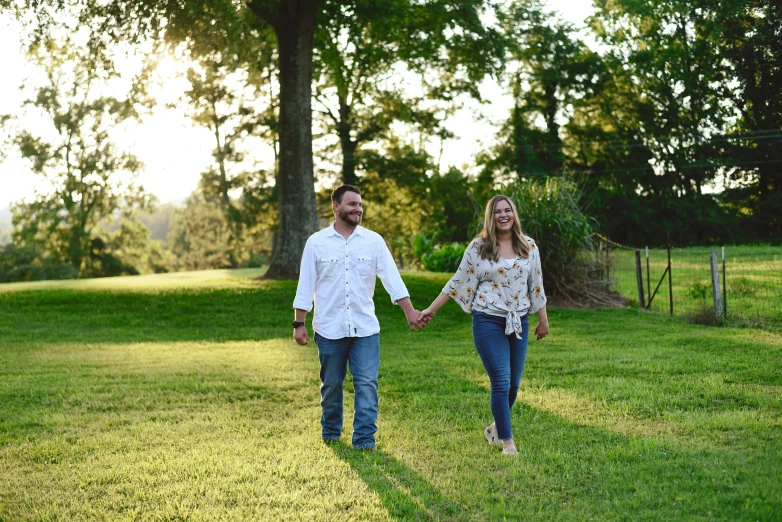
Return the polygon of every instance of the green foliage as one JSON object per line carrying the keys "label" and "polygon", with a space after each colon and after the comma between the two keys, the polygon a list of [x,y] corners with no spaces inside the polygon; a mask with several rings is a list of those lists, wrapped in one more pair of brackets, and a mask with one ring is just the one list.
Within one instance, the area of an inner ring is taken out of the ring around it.
{"label": "green foliage", "polygon": [[19,246],[12,243],[0,247],[0,282],[10,282],[44,280],[51,280],[72,279],[78,277],[78,273],[72,265],[64,263],[53,257],[44,255],[32,246]]}
{"label": "green foliage", "polygon": [[448,272],[452,273],[457,270],[466,249],[466,243],[452,243],[443,245],[435,246],[434,242],[428,238],[426,232],[420,232],[413,237],[413,255],[420,263],[422,267],[426,270],[434,272]]}
{"label": "green foliage", "polygon": [[421,262],[425,270],[436,272],[446,272],[453,273],[457,270],[467,246],[463,243],[451,243],[435,248],[430,252],[421,256]]}
{"label": "green foliage", "polygon": [[200,270],[216,268],[230,268],[231,264],[229,243],[231,239],[231,232],[220,207],[218,203],[211,201],[206,201],[197,190],[187,198],[184,208],[175,210],[172,216],[171,225],[167,242],[172,255],[171,262],[172,271],[191,270]]}
{"label": "green foliage", "polygon": [[576,183],[567,178],[547,178],[543,181],[535,180],[524,182],[519,181],[507,187],[505,193],[513,199],[517,206],[523,232],[537,242],[540,247],[542,265],[547,293],[560,297],[578,299],[583,298],[587,292],[587,275],[589,270],[584,268],[593,260],[594,243],[591,239],[594,221],[582,211],[580,204],[581,193]]}
{"label": "green foliage", "polygon": [[[591,22],[593,31],[607,48],[603,58],[607,74],[599,81],[599,89],[576,110],[573,129],[588,141],[580,151],[594,183],[587,190],[595,194],[594,208],[605,231],[620,242],[635,238],[659,246],[666,230],[671,232],[674,245],[703,244],[710,240],[741,241],[749,237],[779,237],[779,222],[766,205],[777,200],[779,176],[771,173],[780,159],[782,111],[778,98],[764,94],[778,91],[770,85],[779,84],[780,58],[778,35],[771,36],[782,14],[775,2],[759,1],[695,4],[679,0],[659,0],[648,3],[600,0]],[[729,187],[720,198],[711,197],[704,188],[715,184]],[[630,221],[635,227],[616,226]],[[759,112],[751,106],[764,106]]]}
{"label": "green foliage", "polygon": [[477,183],[473,183],[466,175],[454,167],[444,174],[433,174],[427,179],[426,188],[426,194],[421,196],[428,202],[424,210],[427,215],[423,228],[430,233],[433,241],[437,243],[458,242],[467,243],[479,232],[481,227],[482,211],[481,204],[476,202],[476,193]]}
{"label": "green foliage", "polygon": [[[262,219],[258,211],[269,211],[269,203],[262,208],[255,204],[259,191],[264,189],[268,196],[272,192],[270,176],[249,159],[248,151],[260,145],[271,136],[273,143],[266,143],[277,151],[276,116],[273,105],[269,108],[265,102],[273,96],[270,78],[271,64],[254,59],[247,61],[245,56],[214,52],[201,58],[186,74],[190,88],[185,93],[184,97],[191,110],[190,116],[194,123],[208,129],[215,138],[213,153],[214,162],[201,176],[199,190],[202,197],[218,206],[230,231],[225,244],[230,266],[236,268],[245,253],[242,248],[253,224]],[[245,198],[245,193],[256,197]]]}
{"label": "green foliage", "polygon": [[[316,52],[314,56],[315,96],[324,130],[336,138],[342,159],[341,180],[346,183],[357,184],[362,149],[375,142],[385,142],[399,136],[401,126],[426,138],[432,137],[447,138],[452,135],[444,126],[444,121],[454,108],[453,99],[463,91],[479,98],[475,85],[488,75],[496,74],[501,67],[502,48],[501,36],[494,26],[483,22],[481,15],[489,3],[482,0],[432,1],[422,4],[405,0],[355,0],[350,2],[324,2],[315,36]],[[426,77],[420,84],[421,94],[412,94],[394,79],[403,68]]]}
{"label": "green foliage", "polygon": [[114,254],[107,243],[102,238],[94,238],[90,246],[89,257],[86,263],[85,275],[89,277],[112,277],[124,275],[138,275],[139,271],[133,266],[125,263]]}
{"label": "green foliage", "polygon": [[157,241],[165,241],[169,231],[171,218],[176,206],[172,202],[160,205],[156,205],[155,209],[140,212],[138,216],[139,221],[148,227],[150,231],[150,239]]}
{"label": "green foliage", "polygon": [[[404,263],[421,263],[420,253],[416,253],[415,236],[423,231],[436,245],[456,242],[467,243],[476,233],[476,207],[470,195],[472,188],[469,178],[454,167],[444,174],[437,174],[433,159],[423,150],[393,142],[383,154],[372,150],[365,150],[361,156],[363,175],[359,184],[365,204],[364,225],[384,236],[397,259]],[[324,206],[324,218],[331,218],[331,210],[329,204]],[[326,204],[326,193],[321,198]]]}
{"label": "green foliage", "polygon": [[50,187],[49,191],[38,192],[33,200],[13,205],[14,241],[18,246],[29,246],[40,252],[44,259],[54,258],[60,263],[70,263],[80,275],[90,275],[95,241],[99,241],[98,229],[103,221],[112,221],[117,214],[130,216],[140,209],[150,208],[155,200],[134,182],[141,165],[132,154],[119,151],[111,140],[111,131],[135,115],[134,103],[130,101],[101,95],[101,89],[117,75],[103,67],[88,50],[77,46],[67,37],[61,44],[50,41],[31,50],[31,55],[45,72],[48,83],[34,92],[26,104],[47,125],[34,131],[11,127],[9,141],[22,157],[28,161],[34,173],[44,179]]}
{"label": "green foliage", "polygon": [[[163,250],[161,242],[152,239],[152,232],[148,226],[134,216],[127,216],[120,219],[118,228],[112,232],[107,232],[105,236],[106,240],[104,249],[122,263],[125,273],[159,273],[168,271],[167,266],[168,262],[166,254]],[[105,276],[110,274],[101,273]]]}
{"label": "green foliage", "polygon": [[[202,190],[195,190],[185,201],[185,206],[174,210],[166,244],[168,250],[159,262],[167,270],[175,271],[223,268],[235,268],[239,266],[256,266],[269,252],[271,233],[257,225],[242,228],[242,233],[239,238],[235,237],[230,223],[226,220],[223,208],[217,200],[205,198]],[[238,203],[232,202],[238,209],[242,204],[241,199]]]}
{"label": "green foliage", "polygon": [[707,282],[695,281],[688,286],[686,293],[687,296],[693,299],[706,300],[712,290],[711,283]]}

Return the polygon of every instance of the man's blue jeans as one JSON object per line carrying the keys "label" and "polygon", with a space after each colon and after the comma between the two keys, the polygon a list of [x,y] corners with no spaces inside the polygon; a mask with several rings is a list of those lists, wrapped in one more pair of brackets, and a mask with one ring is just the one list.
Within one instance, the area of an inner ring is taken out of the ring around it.
{"label": "man's blue jeans", "polygon": [[341,436],[343,424],[343,385],[348,364],[353,377],[354,391],[353,447],[359,449],[375,446],[376,423],[378,411],[379,334],[366,337],[349,337],[333,340],[325,338],[315,332],[315,342],[318,348],[320,362],[321,398],[322,415],[321,420],[323,440],[337,440]]}
{"label": "man's blue jeans", "polygon": [[472,314],[473,337],[476,348],[490,379],[491,389],[491,409],[496,425],[498,438],[502,440],[512,439],[510,411],[516,399],[526,359],[529,329],[528,314],[521,321],[522,328],[520,340],[514,335],[505,336],[506,318],[475,311]]}

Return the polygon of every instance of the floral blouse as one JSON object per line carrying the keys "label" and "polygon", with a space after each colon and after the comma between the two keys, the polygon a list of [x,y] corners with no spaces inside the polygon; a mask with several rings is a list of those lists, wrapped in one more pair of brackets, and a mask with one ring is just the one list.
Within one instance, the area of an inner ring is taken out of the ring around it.
{"label": "floral blouse", "polygon": [[498,262],[480,258],[479,248],[483,240],[479,238],[474,239],[467,248],[458,270],[441,291],[450,296],[467,314],[474,310],[493,315],[506,315],[506,327],[505,334],[520,337],[521,329],[521,318],[526,314],[536,313],[545,306],[547,300],[544,291],[539,250],[535,242],[529,237],[525,237],[531,246],[528,258],[517,257],[510,269],[501,258]]}

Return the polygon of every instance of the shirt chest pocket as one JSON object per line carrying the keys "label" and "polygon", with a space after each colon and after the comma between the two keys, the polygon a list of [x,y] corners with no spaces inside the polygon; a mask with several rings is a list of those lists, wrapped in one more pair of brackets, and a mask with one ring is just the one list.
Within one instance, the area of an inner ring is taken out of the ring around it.
{"label": "shirt chest pocket", "polygon": [[319,260],[318,275],[320,279],[330,279],[336,277],[339,272],[339,265],[337,257],[321,257]]}
{"label": "shirt chest pocket", "polygon": [[374,265],[372,256],[362,255],[358,255],[356,263],[356,269],[359,275],[364,276],[369,276],[372,272],[372,270]]}

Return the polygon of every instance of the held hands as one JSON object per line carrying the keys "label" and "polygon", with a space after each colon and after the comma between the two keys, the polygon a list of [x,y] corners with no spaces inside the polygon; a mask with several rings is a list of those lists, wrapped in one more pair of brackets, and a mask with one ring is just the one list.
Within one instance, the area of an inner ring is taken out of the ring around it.
{"label": "held hands", "polygon": [[[415,310],[415,318],[414,322],[418,329],[422,330],[431,320],[434,316],[436,312],[427,309],[421,312]],[[410,322],[410,327],[415,330],[416,328],[414,327],[412,322]]]}
{"label": "held hands", "polygon": [[409,328],[414,331],[421,330],[425,327],[426,323],[420,320],[421,314],[418,310],[413,309],[406,313]]}
{"label": "held hands", "polygon": [[419,323],[425,326],[433,319],[436,314],[437,313],[430,308],[428,308],[421,312],[420,311]]}

